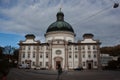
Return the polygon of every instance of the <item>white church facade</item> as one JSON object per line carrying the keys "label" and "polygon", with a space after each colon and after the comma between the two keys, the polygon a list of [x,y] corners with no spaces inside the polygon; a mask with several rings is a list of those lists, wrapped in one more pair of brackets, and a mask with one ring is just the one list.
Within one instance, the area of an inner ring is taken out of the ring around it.
{"label": "white church facade", "polygon": [[45,39],[46,39],[45,43],[41,43],[39,40],[35,40],[35,35],[31,34],[28,34],[24,37],[26,37],[26,40],[22,41],[19,42],[20,49],[19,50],[19,64],[29,64],[30,68],[43,68],[56,70],[58,65],[61,65],[62,69],[67,70],[76,68],[81,67],[84,69],[96,69],[100,68],[100,44],[101,44],[99,40],[94,40],[94,35],[90,33],[87,33],[83,35],[83,40],[79,40],[78,42],[75,42],[75,34],[73,29],[71,25],[68,23],[64,21],[64,16],[63,12],[59,11],[56,16],[57,18],[56,22],[52,23],[48,28],[45,34]]}

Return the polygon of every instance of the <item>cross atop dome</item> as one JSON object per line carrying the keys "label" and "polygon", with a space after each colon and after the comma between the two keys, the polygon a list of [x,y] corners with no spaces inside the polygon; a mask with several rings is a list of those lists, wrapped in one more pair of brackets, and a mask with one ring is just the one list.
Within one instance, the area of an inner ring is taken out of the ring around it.
{"label": "cross atop dome", "polygon": [[61,13],[61,9],[62,9],[60,6],[60,11]]}

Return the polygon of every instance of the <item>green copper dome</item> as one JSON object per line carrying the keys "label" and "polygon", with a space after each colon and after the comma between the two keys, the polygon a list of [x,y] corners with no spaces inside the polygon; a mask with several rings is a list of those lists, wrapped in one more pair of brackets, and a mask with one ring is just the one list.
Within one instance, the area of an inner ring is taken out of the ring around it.
{"label": "green copper dome", "polygon": [[64,21],[64,16],[63,12],[59,11],[56,16],[57,17],[57,21],[51,24],[48,28],[46,32],[46,33],[54,31],[67,31],[75,33],[74,32],[74,31],[71,25],[68,23]]}

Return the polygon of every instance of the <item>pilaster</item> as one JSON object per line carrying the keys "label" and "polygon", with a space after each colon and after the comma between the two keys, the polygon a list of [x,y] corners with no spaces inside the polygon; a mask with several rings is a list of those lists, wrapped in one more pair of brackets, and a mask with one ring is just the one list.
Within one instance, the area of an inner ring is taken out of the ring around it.
{"label": "pilaster", "polygon": [[67,42],[65,42],[65,70],[68,70],[68,51]]}

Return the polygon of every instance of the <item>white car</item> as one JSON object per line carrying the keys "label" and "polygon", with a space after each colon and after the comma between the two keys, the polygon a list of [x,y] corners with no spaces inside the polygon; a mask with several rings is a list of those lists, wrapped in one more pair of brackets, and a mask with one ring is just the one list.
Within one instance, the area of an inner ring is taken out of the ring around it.
{"label": "white car", "polygon": [[29,65],[27,64],[22,64],[17,67],[20,69],[29,69]]}

